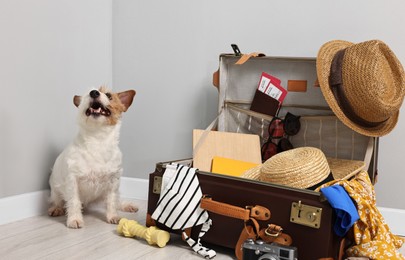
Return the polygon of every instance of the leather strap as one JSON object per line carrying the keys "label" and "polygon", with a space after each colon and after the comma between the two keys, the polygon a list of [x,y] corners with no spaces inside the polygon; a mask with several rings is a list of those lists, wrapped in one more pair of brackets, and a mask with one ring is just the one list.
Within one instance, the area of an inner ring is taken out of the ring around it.
{"label": "leather strap", "polygon": [[344,255],[345,251],[346,238],[343,238],[340,243],[338,258],[338,260],[343,260]]}
{"label": "leather strap", "polygon": [[273,242],[284,245],[290,246],[292,243],[292,237],[287,234],[283,233],[283,229],[279,226],[274,224],[269,224],[267,228],[264,228],[259,231],[258,234],[260,238],[261,239],[267,243],[271,243]]}
{"label": "leather strap", "polygon": [[[340,242],[339,250],[338,254],[338,258],[336,260],[342,260],[345,259],[345,260],[350,259],[369,259],[367,258],[354,258],[348,257],[350,258],[344,258],[345,252],[346,243],[348,243],[348,240],[345,238],[343,238]],[[326,257],[324,258],[320,258],[317,260],[335,260],[333,257]]]}
{"label": "leather strap", "polygon": [[254,53],[244,54],[243,54],[241,58],[234,64],[239,65],[241,65],[248,61],[251,57],[261,57],[265,56],[265,54],[256,52],[252,52]]}
{"label": "leather strap", "polygon": [[254,240],[256,240],[256,234],[252,226],[245,226],[240,235],[236,245],[235,248],[235,255],[237,258],[239,260],[243,259],[243,244],[246,240],[250,238]]}
{"label": "leather strap", "polygon": [[192,228],[191,227],[184,229],[184,231],[182,233],[182,240],[185,241],[186,239],[184,236],[184,234],[188,236],[186,237],[191,237]]}
{"label": "leather strap", "polygon": [[238,260],[241,260],[243,257],[243,244],[247,239],[251,239],[256,240],[258,236],[265,242],[268,243],[274,242],[283,245],[290,246],[292,243],[292,238],[287,234],[282,233],[283,230],[279,225],[269,224],[267,228],[263,228],[257,233],[253,226],[245,225],[245,227],[242,231],[239,238],[235,248],[235,254]]}
{"label": "leather strap", "polygon": [[219,69],[213,73],[213,86],[215,86],[219,91],[220,77],[219,79],[220,75]]}
{"label": "leather strap", "polygon": [[244,220],[245,225],[241,233],[235,248],[235,254],[238,260],[241,260],[243,256],[243,250],[242,246],[246,239],[251,238],[255,240],[259,237],[259,238],[268,243],[273,242],[288,246],[292,244],[292,239],[288,234],[284,234],[283,230],[280,226],[273,224],[269,224],[267,228],[260,229],[260,226],[257,220],[269,220],[271,215],[269,210],[262,206],[257,205],[244,208],[220,202],[214,200],[205,194],[201,200],[200,207],[208,211],[221,215]]}
{"label": "leather strap", "polygon": [[208,211],[221,215],[239,219],[246,221],[251,219],[260,220],[269,220],[271,215],[269,210],[267,208],[258,205],[254,206],[249,206],[245,208],[240,207],[220,202],[212,200],[209,196],[204,196],[201,200],[200,207]]}
{"label": "leather strap", "polygon": [[151,214],[149,214],[147,213],[146,219],[146,223],[145,223],[147,227],[154,226],[156,226],[156,222],[153,218],[152,220]]}

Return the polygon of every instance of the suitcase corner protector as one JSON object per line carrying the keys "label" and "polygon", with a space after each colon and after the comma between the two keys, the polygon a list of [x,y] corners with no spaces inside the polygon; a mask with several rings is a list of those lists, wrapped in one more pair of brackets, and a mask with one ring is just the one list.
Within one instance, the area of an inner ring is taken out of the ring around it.
{"label": "suitcase corner protector", "polygon": [[161,193],[162,181],[162,177],[160,176],[154,176],[153,179],[153,193],[155,194],[159,194]]}

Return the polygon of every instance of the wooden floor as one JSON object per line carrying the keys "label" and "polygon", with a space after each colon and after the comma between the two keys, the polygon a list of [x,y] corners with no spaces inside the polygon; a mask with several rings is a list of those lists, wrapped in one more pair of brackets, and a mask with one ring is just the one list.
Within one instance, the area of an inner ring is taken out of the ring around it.
{"label": "wooden floor", "polygon": [[[126,259],[174,259],[178,260],[183,259],[196,259],[200,260],[204,258],[197,255],[182,241],[180,236],[172,234],[170,242],[163,248],[159,248],[155,246],[150,246],[144,239],[128,238],[120,236],[116,231],[117,225],[107,224],[104,220],[103,210],[93,207],[84,214],[85,227],[76,230],[67,228],[65,224],[66,219],[64,216],[60,217],[50,217],[46,215],[31,218],[0,226],[0,259],[4,260],[59,259],[111,259],[115,260]],[[123,213],[122,216],[127,218],[137,220],[140,224],[145,224],[146,210],[146,201],[133,201],[139,206],[140,210],[136,213]],[[216,260],[233,259],[232,251],[222,248],[214,248],[217,252]]]}
{"label": "wooden floor", "polygon": [[[172,234],[170,242],[163,248],[159,248],[155,246],[151,246],[145,241],[141,239],[121,237],[116,231],[116,225],[107,224],[104,220],[103,210],[94,207],[85,212],[84,216],[85,226],[77,230],[67,228],[65,224],[66,219],[64,216],[60,217],[50,217],[46,215],[31,218],[0,226],[0,260],[6,260],[57,259],[111,259],[115,260],[126,259],[147,259],[156,260],[160,259],[191,260],[195,259],[198,260],[204,259],[197,255],[181,240],[180,236]],[[146,201],[133,201],[139,206],[140,210],[136,213],[123,213],[122,217],[137,220],[140,224],[145,224],[146,210]],[[232,250],[220,247],[216,247],[217,255],[214,260],[235,259]],[[400,251],[405,254],[405,249],[403,246]]]}

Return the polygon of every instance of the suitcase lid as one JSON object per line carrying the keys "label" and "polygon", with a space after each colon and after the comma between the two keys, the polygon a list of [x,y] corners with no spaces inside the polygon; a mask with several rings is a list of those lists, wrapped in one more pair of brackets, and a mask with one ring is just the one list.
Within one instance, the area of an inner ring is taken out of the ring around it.
{"label": "suitcase lid", "polygon": [[[250,103],[253,99],[254,91],[257,87],[262,72],[265,72],[276,77],[281,80],[281,84],[288,92],[282,106],[316,106],[325,110],[330,110],[325,100],[317,83],[316,62],[316,58],[292,57],[272,57],[268,56],[258,57],[252,57],[243,64],[236,64],[240,57],[228,54],[221,54],[219,61],[219,92],[220,98],[219,103],[222,104],[226,102],[243,103]],[[306,91],[291,91],[294,85],[297,81],[306,82]]]}
{"label": "suitcase lid", "polygon": [[[288,91],[278,115],[282,117],[288,112],[301,116],[301,130],[297,135],[291,136],[290,140],[294,147],[311,146],[320,148],[327,157],[343,159],[364,160],[370,138],[357,133],[345,126],[333,113],[327,104],[317,83],[316,64],[316,58],[296,57],[273,57],[269,56],[251,57],[242,64],[236,64],[241,57],[233,54],[220,54],[219,59],[219,88],[219,109],[218,130],[221,131],[259,134],[262,145],[268,136],[267,129],[271,116],[253,111],[249,109],[258,86],[261,74],[265,72],[280,79],[281,85]],[[372,138],[374,152],[372,153],[368,170],[371,179],[374,183],[377,170],[378,138]],[[298,82],[298,90],[296,87]]]}

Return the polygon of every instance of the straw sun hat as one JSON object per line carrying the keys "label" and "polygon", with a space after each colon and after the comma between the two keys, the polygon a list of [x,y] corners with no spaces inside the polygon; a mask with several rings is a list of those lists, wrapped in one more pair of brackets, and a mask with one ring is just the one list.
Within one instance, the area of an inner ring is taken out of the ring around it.
{"label": "straw sun hat", "polygon": [[258,180],[302,189],[313,188],[327,181],[335,179],[342,180],[349,178],[364,168],[364,162],[360,161],[326,158],[324,154],[320,149],[312,147],[299,147],[276,154],[262,164],[247,171],[241,176],[244,178]]}
{"label": "straw sun hat", "polygon": [[347,41],[334,40],[326,43],[319,50],[316,63],[318,80],[325,99],[337,117],[346,125],[353,130],[363,135],[376,137],[388,134],[395,126],[398,120],[399,110],[404,98],[405,90],[405,81],[404,70],[398,59],[386,44],[378,40],[373,40],[355,44]]}

